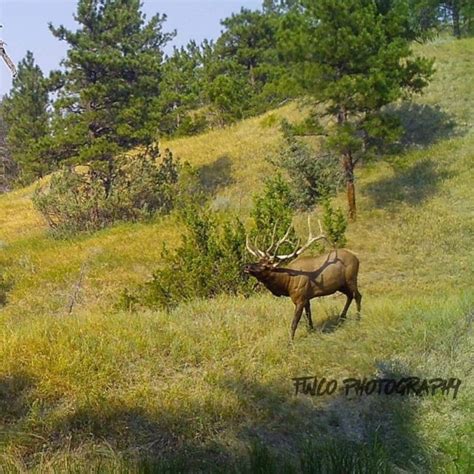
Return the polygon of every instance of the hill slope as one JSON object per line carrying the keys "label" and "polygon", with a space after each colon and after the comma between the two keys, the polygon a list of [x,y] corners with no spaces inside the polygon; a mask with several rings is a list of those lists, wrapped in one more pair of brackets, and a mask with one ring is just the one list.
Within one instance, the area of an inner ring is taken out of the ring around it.
{"label": "hill slope", "polygon": [[[34,187],[0,196],[0,264],[14,284],[7,305],[0,312],[0,464],[19,471],[29,469],[65,471],[100,462],[109,469],[138,469],[143,458],[193,458],[196,465],[222,466],[233,456],[260,464],[271,455],[262,447],[253,447],[248,457],[246,447],[257,438],[297,463],[296,451],[314,467],[332,453],[344,453],[392,467],[414,470],[470,469],[472,387],[473,248],[473,198],[472,194],[474,146],[473,40],[439,41],[418,48],[423,54],[436,57],[436,75],[426,94],[411,105],[402,104],[397,111],[407,125],[407,152],[384,162],[368,164],[358,172],[359,221],[349,227],[348,246],[361,256],[360,284],[363,297],[363,318],[335,328],[334,319],[344,302],[338,297],[313,302],[314,319],[322,332],[308,333],[301,325],[294,345],[287,344],[292,303],[263,294],[247,300],[227,297],[185,305],[171,313],[149,312],[137,314],[117,313],[113,306],[121,289],[147,279],[159,261],[162,242],[176,242],[179,231],[172,216],[147,224],[122,224],[95,234],[61,242],[51,239],[29,200]],[[278,116],[297,120],[300,113],[294,104],[228,128],[163,144],[183,159],[201,167],[209,182],[219,188],[215,206],[235,208],[245,217],[253,193],[270,169],[264,158],[279,146]],[[423,397],[379,396],[346,397],[341,394],[319,397],[293,396],[292,376],[313,375],[341,381],[348,377],[459,377],[463,383],[456,399],[440,394]],[[308,439],[316,442],[305,451],[302,447]],[[72,297],[77,303],[68,315]]]}

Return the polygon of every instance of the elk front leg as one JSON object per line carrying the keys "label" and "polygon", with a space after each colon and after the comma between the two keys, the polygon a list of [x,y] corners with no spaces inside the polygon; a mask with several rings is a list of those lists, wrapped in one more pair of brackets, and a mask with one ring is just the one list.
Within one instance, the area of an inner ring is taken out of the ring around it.
{"label": "elk front leg", "polygon": [[310,301],[308,301],[305,305],[305,312],[308,324],[310,330],[314,329],[312,320],[311,311]]}
{"label": "elk front leg", "polygon": [[303,303],[298,303],[294,304],[296,305],[294,316],[291,327],[291,338],[293,341],[295,333],[295,332],[299,322],[302,315],[303,310],[305,306],[305,305],[304,301]]}

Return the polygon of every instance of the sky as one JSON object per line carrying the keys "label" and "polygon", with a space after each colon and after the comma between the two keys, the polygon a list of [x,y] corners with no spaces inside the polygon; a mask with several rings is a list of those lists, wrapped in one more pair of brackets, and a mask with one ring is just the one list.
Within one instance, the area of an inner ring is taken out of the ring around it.
{"label": "sky", "polygon": [[[48,28],[49,21],[55,26],[63,25],[75,31],[77,25],[73,18],[78,0],[0,0],[0,24],[4,24],[0,31],[0,38],[7,44],[6,49],[13,62],[17,64],[26,54],[27,50],[31,50],[37,62],[46,75],[51,69],[57,69],[66,52],[66,44],[53,37]],[[263,0],[143,0],[143,10],[148,19],[157,12],[166,14],[168,18],[164,26],[165,31],[177,30],[177,35],[166,51],[171,52],[173,45],[180,46],[192,39],[200,42],[206,38],[211,39],[217,38],[221,30],[220,20],[243,8],[259,9]],[[11,86],[11,78],[10,71],[0,58],[0,96],[8,92]]]}

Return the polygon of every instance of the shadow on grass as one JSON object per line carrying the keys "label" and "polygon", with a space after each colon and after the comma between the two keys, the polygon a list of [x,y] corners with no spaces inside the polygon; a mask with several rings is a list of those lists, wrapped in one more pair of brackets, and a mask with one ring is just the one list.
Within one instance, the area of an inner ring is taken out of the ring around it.
{"label": "shadow on grass", "polygon": [[232,175],[232,160],[226,155],[220,157],[210,164],[201,166],[198,171],[198,174],[200,183],[208,193],[213,194],[219,190],[220,188],[228,186],[234,182]]}
{"label": "shadow on grass", "polygon": [[15,424],[17,420],[27,415],[30,408],[28,397],[30,393],[34,388],[36,383],[32,377],[24,373],[20,373],[12,375],[0,377],[0,427],[4,427]]}
{"label": "shadow on grass", "polygon": [[412,147],[426,147],[438,141],[456,136],[456,123],[452,117],[438,106],[434,106],[419,104],[412,102],[403,102],[402,104],[388,108],[388,112],[399,120],[403,128],[403,132],[400,143],[404,149],[408,149]]}
{"label": "shadow on grass", "polygon": [[[11,279],[7,279],[3,274],[4,269],[7,268],[7,264],[0,260],[0,309],[5,306],[8,302],[8,295],[9,291],[13,288],[13,282]],[[0,253],[2,248],[2,243],[0,240]]]}
{"label": "shadow on grass", "polygon": [[[378,208],[395,208],[398,204],[403,202],[413,205],[418,205],[438,192],[440,182],[450,176],[447,171],[439,169],[434,161],[427,157],[414,163],[398,162],[394,163],[395,173],[394,177],[384,178],[367,186],[366,190],[374,206]],[[399,145],[394,146],[390,151],[394,153],[406,152],[413,148],[423,148],[442,140],[450,138],[460,134],[461,130],[456,129],[456,123],[453,118],[439,107],[409,102],[405,102],[399,105],[388,107],[387,112],[399,120],[403,130]]]}
{"label": "shadow on grass", "polygon": [[[106,401],[79,409],[58,419],[47,431],[40,430],[41,438],[29,444],[27,463],[34,466],[35,458],[45,448],[51,453],[103,445],[119,454],[125,472],[151,473],[156,472],[315,473],[383,473],[401,469],[412,472],[415,467],[429,469],[428,457],[414,429],[416,414],[416,400],[398,395],[345,396],[343,392],[323,396],[293,395],[293,383],[291,379],[270,385],[254,379],[225,379],[216,380],[216,386],[238,400],[241,409],[228,420],[222,418],[220,406],[209,407],[206,403],[189,406],[179,416],[152,412],[140,406],[126,407]],[[3,402],[2,409],[6,407],[5,400],[14,401],[8,412],[9,422],[25,430],[38,430],[38,425],[29,426],[29,407],[26,397],[32,385],[30,379],[20,376],[1,381]],[[219,433],[225,433],[238,440],[240,446],[237,450],[220,438]],[[383,372],[382,377],[401,377],[401,373]],[[332,374],[319,374],[329,378]],[[317,374],[293,374],[297,376]]]}
{"label": "shadow on grass", "polygon": [[318,304],[318,299],[312,300],[312,306],[315,326],[312,330],[308,328],[308,324],[305,325],[308,332],[318,332],[324,334],[328,334],[333,333],[341,329],[349,321],[359,322],[363,316],[363,307],[360,314],[357,313],[356,308],[356,302],[353,300],[349,308],[345,318],[341,318],[341,315],[346,299],[345,295],[337,293],[337,307],[332,307],[329,309],[324,310],[325,316],[321,321],[321,315],[323,311],[322,306]]}
{"label": "shadow on grass", "polygon": [[424,159],[404,167],[397,167],[394,177],[384,178],[367,186],[366,191],[371,199],[374,206],[378,208],[396,207],[400,203],[404,202],[414,206],[419,205],[437,193],[441,182],[451,176],[447,171],[438,169],[433,161],[429,159]]}
{"label": "shadow on grass", "polygon": [[35,379],[26,373],[20,372],[12,374],[0,376],[0,472],[19,472],[15,465],[9,466],[4,466],[4,460],[2,459],[3,447],[10,444],[17,447],[21,446],[22,448],[31,447],[36,450],[45,440],[33,430],[24,429],[32,409],[32,395],[37,384]]}
{"label": "shadow on grass", "polygon": [[[355,473],[384,473],[393,472],[397,469],[413,472],[415,468],[429,468],[429,457],[415,431],[416,403],[413,398],[399,395],[354,395],[346,396],[342,390],[336,395],[311,396],[299,394],[289,397],[284,387],[277,388],[249,380],[228,380],[223,383],[240,401],[242,405],[251,405],[254,412],[259,414],[255,420],[248,419],[236,435],[250,448],[247,466],[251,466],[250,472]],[[402,378],[401,374],[384,373],[381,377]],[[318,374],[330,379],[330,374]],[[288,385],[292,387],[292,381],[288,379]],[[311,376],[317,374],[294,374]]]}
{"label": "shadow on grass", "polygon": [[317,330],[324,334],[332,333],[340,329],[346,322],[348,317],[340,319],[340,314],[334,313],[327,319],[323,321]]}

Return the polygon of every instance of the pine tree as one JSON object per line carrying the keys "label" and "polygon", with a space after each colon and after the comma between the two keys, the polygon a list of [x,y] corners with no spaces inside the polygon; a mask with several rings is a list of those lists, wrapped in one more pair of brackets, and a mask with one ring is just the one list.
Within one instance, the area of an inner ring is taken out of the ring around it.
{"label": "pine tree", "polygon": [[142,4],[139,0],[79,0],[75,17],[80,26],[74,33],[61,26],[56,28],[50,25],[50,29],[54,36],[68,43],[69,47],[67,58],[63,63],[65,70],[52,76],[59,90],[54,123],[55,138],[52,151],[59,159],[67,159],[76,162],[89,163],[103,180],[105,189],[109,194],[114,170],[114,157],[139,145],[150,145],[157,136],[160,87],[164,45],[172,38],[173,34],[162,31],[166,16],[155,15],[148,22],[141,10]]}
{"label": "pine tree", "polygon": [[401,131],[394,119],[383,112],[383,107],[409,94],[419,92],[425,87],[432,72],[432,62],[423,58],[414,58],[410,48],[411,32],[407,28],[407,2],[398,2],[366,0],[301,0],[300,5],[285,18],[280,36],[282,50],[291,61],[298,80],[307,94],[324,107],[326,113],[331,119],[326,128],[328,148],[339,155],[345,175],[350,219],[356,218],[355,168],[360,159],[375,151],[381,142],[394,140]]}
{"label": "pine tree", "polygon": [[448,0],[444,1],[436,0],[432,0],[432,4],[434,4],[437,14],[437,19],[442,22],[447,23],[451,25],[453,34],[456,38],[460,38],[463,32],[472,33],[474,16],[474,5],[472,0]]}
{"label": "pine tree", "polygon": [[298,0],[263,0],[262,7],[262,11],[266,13],[273,13],[284,14],[288,12],[293,6],[297,4]]}
{"label": "pine tree", "polygon": [[[470,0],[409,0],[410,16],[411,24],[414,30],[423,33],[438,30],[445,25],[449,25],[455,37],[460,38],[463,33],[468,34],[472,34],[474,26],[474,3]],[[403,1],[401,0],[391,0],[394,1]]]}
{"label": "pine tree", "polygon": [[192,127],[199,125],[190,123],[190,117],[188,112],[203,105],[202,82],[202,68],[203,60],[202,49],[195,41],[191,41],[185,47],[177,48],[175,47],[172,55],[167,59],[163,66],[161,87],[159,104],[161,116],[160,125],[160,131],[168,135],[174,134],[182,129],[188,133],[192,131]]}
{"label": "pine tree", "polygon": [[276,14],[271,12],[265,13],[242,8],[241,12],[221,21],[224,30],[216,43],[216,53],[223,60],[233,60],[243,68],[253,89],[257,89],[266,79],[268,72],[268,66],[276,62],[276,33],[277,27]]}
{"label": "pine tree", "polygon": [[245,8],[220,22],[224,28],[220,36],[215,43],[208,43],[204,49],[204,74],[203,89],[208,100],[218,113],[224,122],[239,119],[262,112],[282,100],[279,89],[274,86],[282,74],[284,67],[279,61],[277,47],[277,34],[279,22],[284,10],[276,4],[267,2],[263,11],[253,11]]}
{"label": "pine tree", "polygon": [[48,93],[43,74],[39,66],[35,64],[33,53],[28,51],[25,58],[18,64],[18,73],[13,82],[12,89],[6,98],[2,101],[1,110],[2,119],[7,126],[6,143],[10,157],[20,167],[20,179],[22,183],[28,183],[38,177],[42,176],[51,169],[52,163],[46,160],[41,156],[39,148],[40,142],[47,137],[49,132]]}

